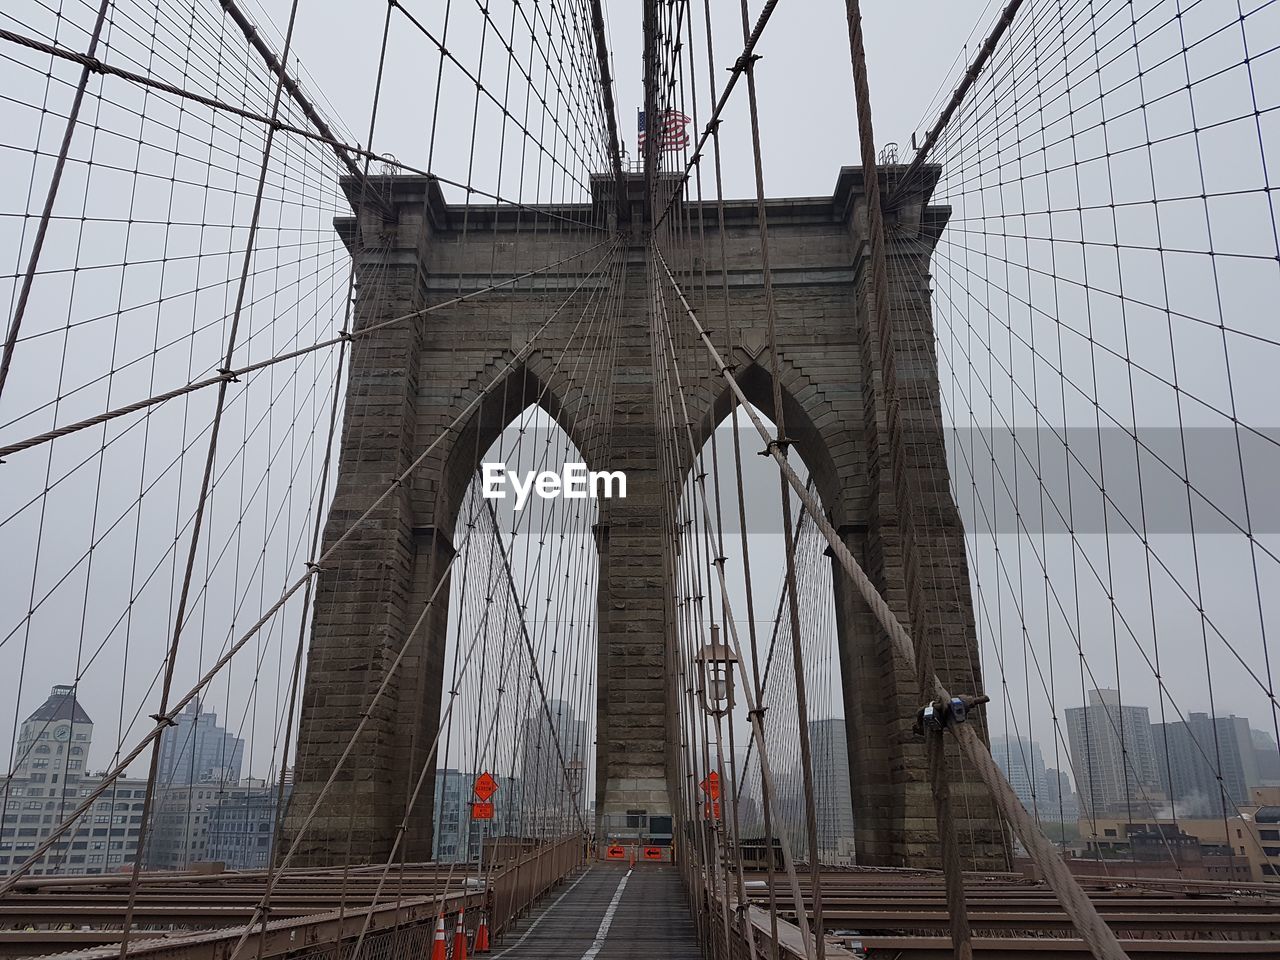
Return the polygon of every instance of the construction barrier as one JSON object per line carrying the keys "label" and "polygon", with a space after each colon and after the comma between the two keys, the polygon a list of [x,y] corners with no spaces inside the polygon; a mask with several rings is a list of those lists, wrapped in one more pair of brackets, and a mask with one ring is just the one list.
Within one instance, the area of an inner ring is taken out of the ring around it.
{"label": "construction barrier", "polygon": [[453,951],[451,955],[451,960],[466,960],[467,954],[468,938],[465,927],[465,914],[459,911],[454,934]]}
{"label": "construction barrier", "polygon": [[431,953],[430,960],[447,960],[447,946],[444,915],[440,915],[436,924]]}
{"label": "construction barrier", "polygon": [[482,913],[476,930],[473,946],[473,953],[478,954],[488,953],[490,949],[490,940],[488,930],[488,918],[486,913]]}

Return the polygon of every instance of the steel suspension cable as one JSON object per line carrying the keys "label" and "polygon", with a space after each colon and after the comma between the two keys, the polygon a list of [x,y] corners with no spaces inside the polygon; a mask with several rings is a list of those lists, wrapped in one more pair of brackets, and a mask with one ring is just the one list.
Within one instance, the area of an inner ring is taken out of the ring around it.
{"label": "steel suspension cable", "polygon": [[[969,726],[960,724],[948,727],[992,794],[999,807],[1039,866],[1083,937],[1100,960],[1121,960],[1127,956],[1111,931],[1070,873],[1058,852],[1039,830],[992,759],[989,751]],[[810,510],[837,560],[888,635],[903,662],[916,663],[914,644],[910,636],[849,551],[775,444],[770,452],[795,492]],[[660,252],[655,249],[654,256],[662,265],[667,278],[704,345],[712,354],[726,382],[745,406],[746,397],[685,299]],[[930,689],[939,700],[950,702],[951,694],[933,676]],[[768,430],[750,408],[747,412],[763,440],[770,442]]]}

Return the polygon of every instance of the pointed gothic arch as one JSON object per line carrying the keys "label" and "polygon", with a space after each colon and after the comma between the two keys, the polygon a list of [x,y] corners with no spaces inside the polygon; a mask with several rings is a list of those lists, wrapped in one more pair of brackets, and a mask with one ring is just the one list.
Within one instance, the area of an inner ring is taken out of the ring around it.
{"label": "pointed gothic arch", "polygon": [[[596,809],[601,836],[637,813],[670,820],[677,733],[670,719],[666,654],[673,624],[663,512],[667,487],[658,461],[652,279],[644,223],[637,221],[620,233],[617,269],[592,281],[614,303],[609,397],[592,397],[580,375],[551,376],[552,359],[583,349],[572,319],[554,310],[592,275],[600,255],[596,236],[548,238],[527,255],[534,264],[556,264],[533,284],[493,290],[412,324],[384,328],[364,353],[354,352],[341,467],[326,542],[345,532],[367,503],[367,490],[383,488],[535,334],[538,351],[500,377],[491,399],[375,517],[349,538],[343,576],[323,574],[318,583],[293,809],[305,811],[353,726],[360,700],[351,694],[375,681],[369,652],[403,634],[405,619],[432,593],[432,574],[449,557],[453,521],[480,445],[503,428],[501,409],[521,409],[538,393],[529,384],[558,384],[546,400],[548,413],[567,428],[587,461],[628,472],[628,497],[603,509],[595,535],[599,555]],[[710,205],[702,213],[710,229],[724,232],[726,282],[699,292],[698,301],[719,350],[736,371],[749,400],[770,411],[772,387],[765,310],[773,309],[786,430],[811,469],[836,531],[900,618],[908,619],[899,498],[922,497],[931,525],[926,542],[917,544],[935,664],[951,690],[982,692],[968,580],[953,558],[964,558],[963,529],[949,493],[940,421],[930,414],[937,392],[927,255],[948,212],[928,205],[929,177],[913,202],[903,203],[890,248],[891,311],[908,341],[897,379],[915,454],[909,478],[893,476],[876,341],[868,319],[860,170],[844,168],[832,197],[767,201],[773,250],[772,298],[762,296],[756,204],[727,202],[723,222]],[[919,704],[914,665],[898,662],[868,609],[840,573],[833,588],[862,863],[936,867],[940,852],[922,745],[910,729]],[[407,743],[426,740],[422,704],[439,701],[434,641],[443,625],[434,621],[392,708],[373,725],[377,744],[348,787],[322,814],[298,863],[329,863],[332,838],[348,838],[362,855],[381,856],[404,811]],[[455,296],[461,277],[491,276],[491,263],[475,264],[441,197],[426,197],[421,179],[389,177],[383,183],[392,249],[357,252],[356,270],[378,272],[391,298],[360,304],[361,321],[376,322],[441,298],[432,278],[442,276]],[[958,833],[971,866],[1005,868],[1006,840],[986,790],[957,761]],[[726,385],[710,376],[691,376],[683,382],[691,425],[703,443],[728,405]],[[695,335],[684,329],[670,339],[682,371],[707,373],[708,357]],[[430,855],[430,807],[410,811],[410,858]],[[572,426],[609,419],[599,448]],[[500,237],[519,220],[494,208],[491,224]],[[351,831],[346,810],[359,803],[362,823]],[[712,256],[707,275],[722,274]]]}

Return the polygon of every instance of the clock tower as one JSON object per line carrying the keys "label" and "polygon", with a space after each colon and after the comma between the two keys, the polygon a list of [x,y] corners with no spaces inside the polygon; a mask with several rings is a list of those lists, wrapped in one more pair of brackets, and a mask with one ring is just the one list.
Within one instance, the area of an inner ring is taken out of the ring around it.
{"label": "clock tower", "polygon": [[92,720],[79,704],[75,685],[54,685],[47,699],[21,725],[18,735],[16,777],[59,786],[62,781],[77,781],[86,773],[93,726]]}

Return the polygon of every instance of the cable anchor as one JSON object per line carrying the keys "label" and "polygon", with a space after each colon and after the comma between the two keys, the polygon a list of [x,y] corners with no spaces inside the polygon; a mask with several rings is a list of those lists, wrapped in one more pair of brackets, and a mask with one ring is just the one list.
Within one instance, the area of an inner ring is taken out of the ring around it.
{"label": "cable anchor", "polygon": [[922,735],[927,731],[942,732],[949,726],[961,724],[967,721],[969,712],[973,708],[990,702],[990,697],[984,694],[977,696],[953,696],[947,701],[932,701],[924,705],[919,711],[912,731],[918,735]]}

